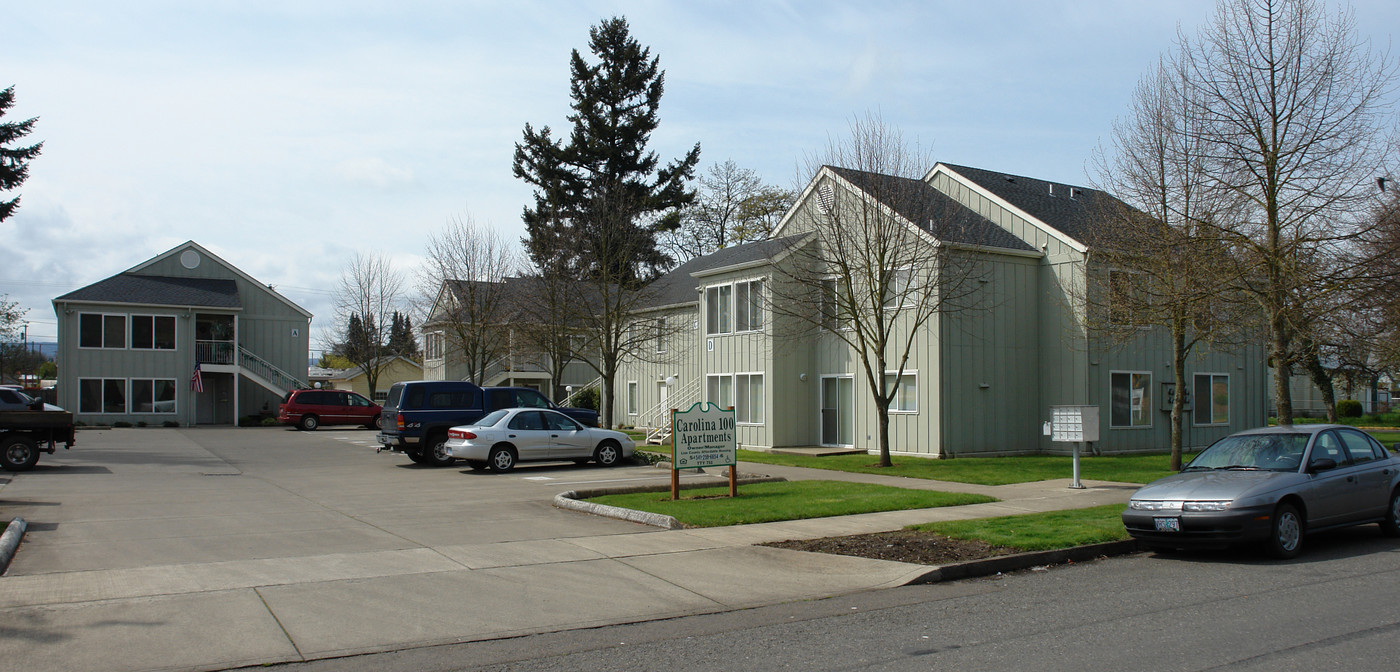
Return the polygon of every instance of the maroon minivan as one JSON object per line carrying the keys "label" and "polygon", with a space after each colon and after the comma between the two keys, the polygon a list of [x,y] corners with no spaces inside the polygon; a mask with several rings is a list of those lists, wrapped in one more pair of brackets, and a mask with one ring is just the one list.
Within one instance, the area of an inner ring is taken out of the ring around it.
{"label": "maroon minivan", "polygon": [[296,426],[302,430],[311,431],[322,425],[362,425],[371,430],[379,430],[381,418],[381,406],[352,391],[303,389],[290,391],[281,403],[278,417],[279,423]]}

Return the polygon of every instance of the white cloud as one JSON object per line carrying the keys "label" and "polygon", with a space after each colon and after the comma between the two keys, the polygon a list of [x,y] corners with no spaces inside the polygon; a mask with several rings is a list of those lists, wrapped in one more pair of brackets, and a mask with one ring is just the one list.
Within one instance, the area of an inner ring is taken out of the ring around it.
{"label": "white cloud", "polygon": [[335,166],[335,173],[352,186],[368,187],[383,190],[410,184],[414,181],[412,170],[393,166],[379,157],[346,159]]}

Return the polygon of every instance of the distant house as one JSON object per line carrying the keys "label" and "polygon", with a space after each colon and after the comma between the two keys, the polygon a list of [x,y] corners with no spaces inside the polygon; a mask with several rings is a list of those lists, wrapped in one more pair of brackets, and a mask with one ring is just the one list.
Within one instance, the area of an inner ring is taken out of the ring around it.
{"label": "distant house", "polygon": [[[941,163],[897,192],[905,199],[927,199],[967,223],[960,238],[933,241],[982,264],[986,309],[936,316],[911,335],[914,346],[889,412],[892,453],[930,457],[1068,452],[1069,444],[1052,442],[1042,429],[1054,405],[1098,406],[1100,440],[1092,449],[1116,454],[1166,449],[1170,439],[1171,349],[1160,330],[1146,328],[1134,342],[1117,347],[1096,336],[1085,315],[1090,308],[1074,288],[1086,287],[1090,278],[1116,273],[1091,244],[1101,203],[1113,197],[1094,190],[1005,173]],[[669,410],[704,401],[735,409],[738,443],[753,448],[824,446],[878,450],[878,415],[856,355],[834,332],[844,328],[836,317],[819,329],[802,326],[825,321],[772,309],[774,284],[788,281],[782,264],[797,263],[791,250],[810,244],[808,235],[834,192],[849,202],[869,203],[897,214],[906,226],[929,231],[922,221],[904,214],[908,201],[883,202],[870,186],[898,178],[827,166],[816,175],[769,240],[727,248],[682,264],[652,286],[652,304],[634,314],[637,326],[656,329],[655,346],[626,360],[619,371],[613,402],[618,422],[652,430],[651,440],[663,440],[670,427]],[[1254,345],[1232,354],[1199,348],[1187,361],[1187,384],[1195,402],[1184,421],[1184,445],[1204,446],[1229,433],[1266,423],[1266,363],[1262,347]],[[886,381],[893,385],[896,371],[885,371]],[[909,328],[894,324],[902,339]]]}
{"label": "distant house", "polygon": [[309,370],[310,379],[313,384],[320,382],[322,388],[354,391],[381,404],[385,401],[389,389],[396,382],[424,380],[424,368],[418,363],[403,356],[393,356],[382,368],[378,377],[375,392],[371,395],[364,367],[355,367],[347,369],[329,369],[314,367]]}
{"label": "distant house", "polygon": [[92,423],[131,422],[195,424],[234,424],[239,417],[275,409],[288,390],[306,386],[311,313],[194,242],[189,241],[118,274],[52,300],[58,323],[59,405],[75,412],[78,421]]}

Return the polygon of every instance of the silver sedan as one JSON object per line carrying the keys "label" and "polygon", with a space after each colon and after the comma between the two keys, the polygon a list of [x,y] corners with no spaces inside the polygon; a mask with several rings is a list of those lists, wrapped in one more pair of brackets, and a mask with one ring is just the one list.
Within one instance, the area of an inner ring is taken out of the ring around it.
{"label": "silver sedan", "polygon": [[1266,550],[1275,557],[1290,558],[1301,552],[1304,535],[1316,531],[1377,522],[1386,536],[1400,536],[1400,460],[1367,433],[1342,425],[1298,425],[1250,430],[1225,437],[1202,452],[1177,474],[1156,481],[1136,491],[1121,518],[1130,535],[1155,548],[1220,547],[1247,542],[1263,542]]}
{"label": "silver sedan", "polygon": [[484,416],[476,424],[453,427],[448,433],[446,449],[452,457],[463,459],[474,469],[490,468],[500,472],[509,471],[520,461],[573,461],[580,464],[593,461],[603,466],[611,466],[635,453],[635,444],[629,436],[621,432],[582,425],[566,415],[552,410],[536,408],[515,408],[498,410]]}

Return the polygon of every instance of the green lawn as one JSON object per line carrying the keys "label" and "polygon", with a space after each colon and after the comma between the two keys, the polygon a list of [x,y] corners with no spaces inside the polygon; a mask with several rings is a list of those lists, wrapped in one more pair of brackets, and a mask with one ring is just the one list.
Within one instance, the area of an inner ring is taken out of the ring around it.
{"label": "green lawn", "polygon": [[739,487],[739,498],[728,498],[728,487],[683,490],[681,500],[671,501],[669,492],[638,493],[597,497],[589,500],[596,503],[668,515],[690,526],[709,527],[845,515],[874,512],[962,505],[998,501],[994,498],[979,495],[905,489],[868,484],[827,481],[762,482]]}
{"label": "green lawn", "polygon": [[[778,454],[739,450],[739,460],[750,462],[959,482],[988,485],[997,485],[1072,477],[1072,458],[1067,456],[975,457],[941,460],[912,457],[894,457],[895,467],[880,468],[877,456],[860,454],[816,457]],[[1134,483],[1145,483],[1171,474],[1169,456],[1164,454],[1149,455],[1081,457],[1081,479]]]}
{"label": "green lawn", "polygon": [[935,532],[952,538],[979,540],[993,545],[1010,547],[1023,551],[1051,550],[1089,544],[1129,539],[1120,517],[1125,505],[1113,504],[1091,508],[992,518],[941,522],[912,526],[907,529]]}

